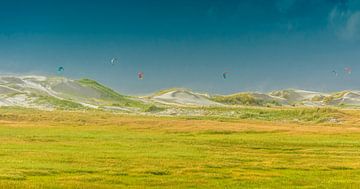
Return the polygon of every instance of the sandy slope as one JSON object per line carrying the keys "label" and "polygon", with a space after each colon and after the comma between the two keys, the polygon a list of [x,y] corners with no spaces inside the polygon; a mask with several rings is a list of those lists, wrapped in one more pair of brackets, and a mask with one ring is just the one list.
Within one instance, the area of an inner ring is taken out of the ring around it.
{"label": "sandy slope", "polygon": [[41,103],[37,103],[36,100],[41,96],[46,96],[54,98],[60,100],[69,100],[75,103],[81,104],[86,107],[94,108],[98,108],[98,105],[91,100],[98,98],[101,99],[101,92],[89,87],[85,87],[79,84],[77,81],[65,78],[57,77],[33,76],[0,76],[0,106],[17,106],[38,108],[45,109],[52,109],[53,104]]}
{"label": "sandy slope", "polygon": [[208,99],[205,95],[199,94],[184,90],[175,90],[173,91],[167,92],[167,93],[152,97],[152,99],[158,102],[167,104],[186,105],[206,106],[211,106],[222,105],[220,104],[212,101]]}

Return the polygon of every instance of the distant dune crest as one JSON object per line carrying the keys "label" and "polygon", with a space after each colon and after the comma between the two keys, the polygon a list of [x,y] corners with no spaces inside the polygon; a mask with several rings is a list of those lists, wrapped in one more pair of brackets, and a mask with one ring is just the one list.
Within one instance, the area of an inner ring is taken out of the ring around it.
{"label": "distant dune crest", "polygon": [[314,107],[329,106],[352,107],[360,106],[360,91],[343,91],[332,93],[326,93],[294,89],[290,89],[275,91],[269,93],[245,92],[228,95],[213,95],[197,93],[187,89],[169,89],[161,91],[145,97],[125,96],[95,81],[87,79],[75,80],[62,77],[54,77],[34,76],[0,76],[0,106],[14,106],[52,110],[53,109],[82,109],[86,108],[125,111],[130,112],[152,110],[157,106],[164,108],[168,107],[185,106],[219,106],[223,107],[230,106],[301,106]]}

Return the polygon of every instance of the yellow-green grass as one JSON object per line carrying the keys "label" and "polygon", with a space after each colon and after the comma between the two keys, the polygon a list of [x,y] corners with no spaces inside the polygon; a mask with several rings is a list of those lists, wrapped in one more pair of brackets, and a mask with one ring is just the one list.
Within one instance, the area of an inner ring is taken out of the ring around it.
{"label": "yellow-green grass", "polygon": [[360,113],[356,110],[343,111],[342,123],[334,124],[297,124],[293,123],[255,120],[231,120],[231,122],[211,120],[189,120],[184,118],[133,116],[94,111],[80,112],[72,112],[58,111],[50,112],[35,110],[0,108],[0,188],[360,188],[360,126],[358,118]]}

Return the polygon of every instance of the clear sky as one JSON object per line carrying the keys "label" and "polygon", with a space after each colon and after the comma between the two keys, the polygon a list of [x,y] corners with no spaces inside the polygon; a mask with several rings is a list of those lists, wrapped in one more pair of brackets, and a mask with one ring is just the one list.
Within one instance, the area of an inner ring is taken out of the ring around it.
{"label": "clear sky", "polygon": [[[126,94],[145,94],[169,87],[184,87],[206,92],[224,94],[242,91],[267,91],[288,88],[300,88],[309,90],[330,91],[349,89],[360,89],[360,0],[354,0],[178,0],[51,0],[5,0],[0,2],[0,72],[7,73],[56,75],[57,68],[62,65],[65,69],[63,75],[74,79],[83,78],[94,79]],[[114,57],[119,60],[119,64],[112,66],[109,60]],[[144,79],[139,81],[136,74],[140,71],[144,72]],[[352,67],[352,75],[344,73],[344,67]],[[222,72],[229,72],[227,80],[222,78]],[[339,75],[335,76],[333,70],[337,71]]]}

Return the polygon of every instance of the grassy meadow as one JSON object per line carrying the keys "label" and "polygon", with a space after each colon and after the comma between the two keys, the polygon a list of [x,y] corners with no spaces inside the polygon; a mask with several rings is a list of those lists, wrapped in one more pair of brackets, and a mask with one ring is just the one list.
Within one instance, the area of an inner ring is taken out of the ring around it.
{"label": "grassy meadow", "polygon": [[[241,116],[230,119],[219,119],[215,117],[166,117],[123,115],[109,112],[91,111],[46,111],[12,108],[0,108],[0,188],[148,188],[360,188],[360,111],[354,110],[326,109],[322,110],[314,109],[242,109],[236,110],[250,116]],[[336,116],[337,122],[328,121]]]}

